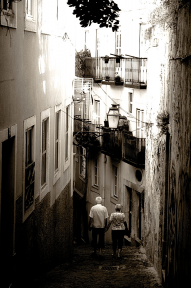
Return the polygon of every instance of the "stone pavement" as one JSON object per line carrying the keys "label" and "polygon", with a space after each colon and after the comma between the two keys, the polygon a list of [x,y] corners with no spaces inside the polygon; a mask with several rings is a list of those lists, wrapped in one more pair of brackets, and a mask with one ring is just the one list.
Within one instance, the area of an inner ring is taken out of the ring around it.
{"label": "stone pavement", "polygon": [[92,249],[90,245],[84,244],[81,245],[74,245],[74,255],[72,263],[66,263],[59,266],[37,279],[31,284],[26,287],[35,288],[78,288],[76,287],[91,288],[140,288],[163,287],[155,270],[152,265],[147,259],[142,247],[136,248],[138,247],[123,246],[122,259],[112,259],[112,245],[106,245],[103,255],[105,259],[101,260],[98,258],[95,259],[91,257]]}

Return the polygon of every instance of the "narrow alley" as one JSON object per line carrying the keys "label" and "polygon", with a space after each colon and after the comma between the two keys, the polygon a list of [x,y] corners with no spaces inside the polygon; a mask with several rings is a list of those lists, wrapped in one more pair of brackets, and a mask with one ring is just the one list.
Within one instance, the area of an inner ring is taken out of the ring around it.
{"label": "narrow alley", "polygon": [[112,249],[111,245],[106,245],[104,252],[104,259],[94,258],[91,257],[92,249],[90,245],[86,244],[74,245],[74,252],[72,264],[65,263],[58,266],[54,269],[37,279],[26,287],[33,288],[50,288],[54,287],[73,288],[81,287],[88,288],[102,288],[100,287],[109,288],[117,287],[124,288],[140,288],[163,287],[160,283],[157,273],[152,264],[148,261],[142,246],[138,247],[134,246],[124,246],[123,249],[122,258],[118,260],[112,257]]}

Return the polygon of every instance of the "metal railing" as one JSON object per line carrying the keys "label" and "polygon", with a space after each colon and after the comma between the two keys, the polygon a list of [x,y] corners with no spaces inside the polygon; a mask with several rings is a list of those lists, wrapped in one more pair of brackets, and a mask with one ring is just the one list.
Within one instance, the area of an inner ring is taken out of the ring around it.
{"label": "metal railing", "polygon": [[124,133],[123,136],[123,153],[122,157],[124,161],[129,163],[131,162],[138,166],[141,165],[145,165],[145,138],[137,138],[133,136],[128,134],[129,133]]}
{"label": "metal railing", "polygon": [[125,83],[128,84],[128,83],[131,84],[138,83],[147,84],[147,59],[137,58],[130,58],[128,59],[124,59],[125,61]]}
{"label": "metal railing", "polygon": [[122,132],[121,132],[118,130],[114,130],[103,128],[102,146],[102,152],[107,155],[112,156],[115,158],[121,159],[122,155]]}
{"label": "metal railing", "polygon": [[95,80],[97,79],[109,81],[114,81],[116,75],[119,75],[123,81],[127,84],[147,84],[147,59],[143,58],[128,58],[120,59],[120,63],[116,63],[116,58],[109,58],[109,61],[106,63],[105,59],[100,57],[87,57],[89,58],[85,58],[85,77],[91,77]]}

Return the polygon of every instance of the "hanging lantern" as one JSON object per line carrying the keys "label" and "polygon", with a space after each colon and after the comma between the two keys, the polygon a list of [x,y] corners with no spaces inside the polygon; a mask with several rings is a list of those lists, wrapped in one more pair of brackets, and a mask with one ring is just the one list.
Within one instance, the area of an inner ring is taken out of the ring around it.
{"label": "hanging lantern", "polygon": [[105,57],[105,63],[108,63],[109,61],[109,56],[107,54]]}
{"label": "hanging lantern", "polygon": [[116,63],[120,63],[120,58],[118,56],[116,59]]}
{"label": "hanging lantern", "polygon": [[110,108],[108,113],[107,116],[109,124],[109,128],[116,128],[118,127],[119,117],[120,116],[119,111],[119,104],[112,104],[112,107]]}

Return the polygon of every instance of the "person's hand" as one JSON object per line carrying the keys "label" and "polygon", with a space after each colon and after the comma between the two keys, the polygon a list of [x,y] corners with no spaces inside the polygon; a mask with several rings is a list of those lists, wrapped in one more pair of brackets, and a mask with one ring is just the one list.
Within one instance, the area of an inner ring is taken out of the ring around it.
{"label": "person's hand", "polygon": [[108,230],[106,226],[104,229],[104,233],[106,233]]}
{"label": "person's hand", "polygon": [[88,230],[91,231],[92,229],[92,227],[88,227]]}

